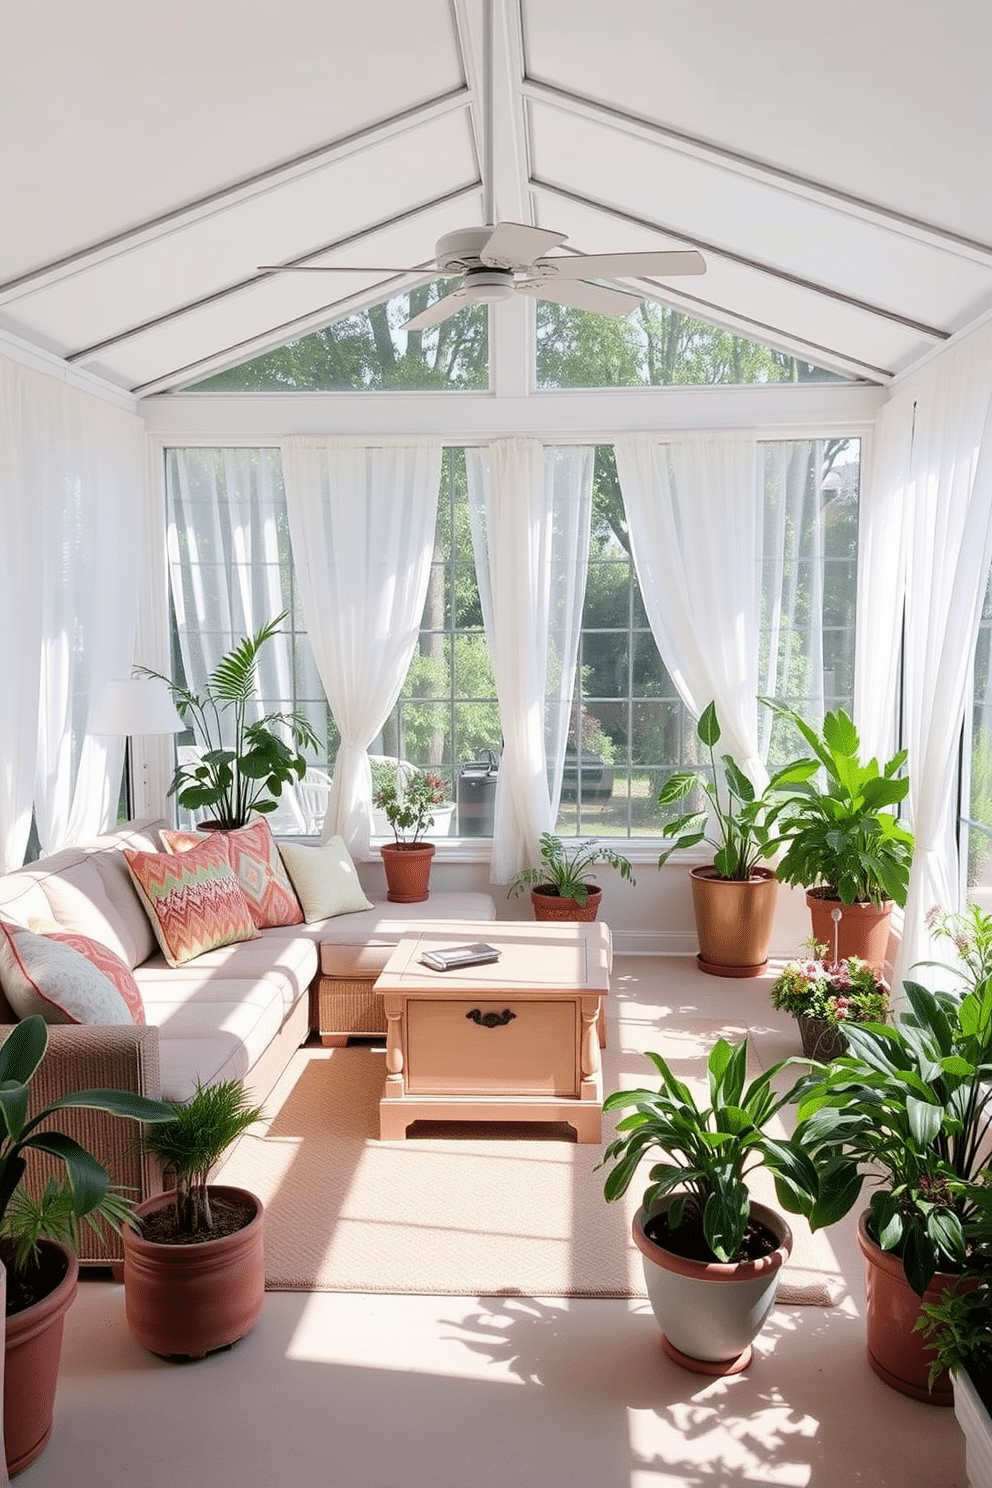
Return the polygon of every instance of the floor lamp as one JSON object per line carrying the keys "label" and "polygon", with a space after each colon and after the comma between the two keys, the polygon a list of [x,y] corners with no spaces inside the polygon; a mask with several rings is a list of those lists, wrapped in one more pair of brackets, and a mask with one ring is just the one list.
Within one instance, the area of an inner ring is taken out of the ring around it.
{"label": "floor lamp", "polygon": [[158,677],[133,677],[108,681],[101,699],[92,716],[89,730],[93,735],[125,736],[125,806],[127,819],[132,819],[134,806],[134,763],[132,740],[140,736],[173,734],[183,731],[186,727],[179,715],[166,682]]}

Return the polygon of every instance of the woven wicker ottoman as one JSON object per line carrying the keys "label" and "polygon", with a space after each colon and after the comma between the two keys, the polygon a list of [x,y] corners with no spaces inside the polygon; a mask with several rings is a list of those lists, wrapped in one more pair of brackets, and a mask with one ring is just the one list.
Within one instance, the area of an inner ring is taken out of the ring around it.
{"label": "woven wicker ottoman", "polygon": [[385,1033],[386,1027],[381,1001],[374,994],[374,984],[400,940],[418,932],[426,921],[456,941],[465,938],[461,923],[496,920],[495,903],[488,894],[467,891],[438,893],[416,906],[383,902],[373,908],[324,922],[320,932],[318,976],[311,989],[311,1028],[319,1033],[322,1043],[329,1047],[342,1046],[350,1036],[371,1036]]}

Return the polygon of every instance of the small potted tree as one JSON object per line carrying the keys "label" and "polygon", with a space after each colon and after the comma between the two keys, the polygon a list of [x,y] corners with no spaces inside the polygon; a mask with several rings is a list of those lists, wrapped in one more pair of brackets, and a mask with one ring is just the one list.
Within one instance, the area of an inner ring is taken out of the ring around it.
{"label": "small potted tree", "polygon": [[209,676],[201,693],[146,668],[141,669],[144,674],[159,677],[167,683],[180,716],[194,731],[199,757],[178,765],[169,791],[181,806],[193,812],[207,810],[211,817],[201,825],[228,830],[245,826],[253,813],[270,814],[276,810],[284,785],[302,780],[306,771],[305,749],[317,750],[320,742],[306,717],[298,710],[272,712],[255,721],[248,721],[247,708],[257,689],[257,661],[260,650],[277,633],[288,612],[284,612],[228,652]]}
{"label": "small potted tree", "polygon": [[191,1100],[170,1106],[170,1120],[150,1130],[142,1140],[144,1148],[156,1156],[175,1188],[144,1201],[132,1211],[138,1227],[124,1233],[124,1288],[128,1324],[133,1337],[156,1355],[201,1358],[244,1337],[258,1321],[264,1300],[264,1213],[261,1201],[247,1190],[209,1184],[210,1175],[230,1145],[264,1113],[249,1103],[242,1082],[234,1080],[211,1086],[199,1085]]}
{"label": "small potted tree", "polygon": [[566,921],[593,922],[597,916],[603,892],[591,877],[595,864],[602,862],[616,870],[623,881],[635,884],[631,862],[600,841],[588,839],[567,843],[552,833],[543,833],[540,838],[541,864],[520,871],[509,885],[508,896],[518,895],[529,886],[535,919],[541,921]]}
{"label": "small potted tree", "polygon": [[384,774],[381,763],[378,772],[378,783],[373,794],[373,805],[384,814],[394,834],[394,842],[380,847],[387,883],[387,899],[403,903],[422,902],[428,898],[431,867],[436,845],[423,839],[432,822],[435,810],[445,801],[447,788],[444,778],[433,772],[405,766],[399,762]]}
{"label": "small potted tree", "polygon": [[[129,1092],[96,1088],[69,1093],[28,1117],[30,1086],[48,1047],[48,1031],[42,1018],[34,1014],[17,1023],[0,1046],[0,1260],[7,1272],[3,1434],[8,1472],[16,1476],[41,1453],[51,1434],[64,1319],[77,1291],[78,1265],[74,1249],[79,1219],[93,1223],[97,1215],[117,1231],[130,1220],[127,1196],[111,1186],[109,1174],[90,1152],[51,1124],[61,1110],[73,1107],[95,1109],[143,1122],[161,1122],[172,1114],[168,1105]],[[65,1182],[50,1179],[43,1187],[31,1177],[28,1160],[32,1152],[48,1156],[64,1166]]]}
{"label": "small potted tree", "polygon": [[709,1106],[702,1107],[657,1052],[646,1054],[662,1078],[659,1090],[615,1091],[604,1102],[604,1111],[633,1108],[617,1125],[618,1136],[607,1146],[602,1165],[614,1164],[604,1183],[607,1202],[620,1198],[640,1171],[643,1159],[657,1155],[662,1159],[649,1167],[643,1199],[633,1222],[633,1237],[642,1257],[646,1284],[667,1356],[688,1370],[713,1375],[737,1373],[750,1363],[753,1342],[774,1304],[780,1272],[791,1251],[792,1234],[781,1214],[753,1200],[745,1180],[752,1169],[762,1164],[773,1172],[779,1201],[791,1212],[808,1208],[818,1191],[818,1176],[811,1158],[792,1142],[768,1136],[766,1126],[795,1093],[776,1095],[771,1082],[793,1060],[782,1061],[747,1083],[747,1039],[733,1045],[720,1038],[708,1059]]}
{"label": "small potted tree", "polygon": [[793,710],[770,700],[769,705],[790,721],[814,753],[817,771],[822,766],[824,784],[811,777],[794,782],[777,817],[773,849],[785,848],[776,868],[781,881],[806,888],[814,939],[828,945],[833,961],[856,955],[881,971],[884,967],[893,904],[905,906],[914,839],[892,810],[908,795],[909,780],[902,772],[907,751],[899,751],[881,768],[875,759],[861,760],[859,735],[850,717],[842,710],[827,713],[819,733]]}
{"label": "small potted tree", "polygon": [[706,973],[733,978],[752,978],[766,971],[778,887],[774,869],[762,864],[775,854],[771,828],[776,809],[776,798],[783,787],[802,781],[817,768],[813,761],[797,760],[778,771],[761,793],[728,753],[718,760],[716,750],[722,734],[713,702],[704,709],[697,726],[697,735],[709,754],[709,771],[677,771],[670,776],[658,796],[658,804],[667,808],[680,802],[692,792],[701,792],[709,804],[665,823],[661,835],[675,839],[658,857],[660,868],[676,850],[691,848],[704,841],[714,849],[713,863],[690,869],[696,929],[700,947],[698,965]]}

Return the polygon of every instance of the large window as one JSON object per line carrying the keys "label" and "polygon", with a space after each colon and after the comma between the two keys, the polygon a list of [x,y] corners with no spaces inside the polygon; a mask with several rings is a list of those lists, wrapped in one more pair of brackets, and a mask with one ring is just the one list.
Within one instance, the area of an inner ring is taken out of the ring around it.
{"label": "large window", "polygon": [[[557,828],[563,835],[656,836],[661,828],[658,789],[671,771],[697,761],[696,731],[653,641],[634,567],[612,445],[596,451],[590,556],[570,729]],[[327,750],[315,767],[330,770],[339,738],[322,693],[296,592],[278,450],[171,450],[167,458],[173,586],[178,638],[176,666],[202,676],[233,640],[286,608],[286,633],[262,679],[265,707],[305,707]],[[795,704],[814,720],[828,707],[852,706],[860,450],[858,441],[839,439],[764,442],[764,536],[762,564],[761,690]],[[451,800],[464,799],[451,830],[477,836],[491,831],[479,790],[492,792],[502,733],[482,617],[470,530],[464,451],[450,447],[444,454],[433,563],[418,645],[397,703],[370,753],[430,767],[447,778]],[[283,831],[313,831],[313,820],[298,802],[287,802],[276,824]],[[763,740],[773,764],[792,750],[788,741],[771,734]]]}
{"label": "large window", "polygon": [[966,732],[964,778],[969,784],[968,802],[961,823],[962,848],[965,860],[968,897],[987,907],[992,900],[992,580],[984,598],[975,659],[970,730]]}

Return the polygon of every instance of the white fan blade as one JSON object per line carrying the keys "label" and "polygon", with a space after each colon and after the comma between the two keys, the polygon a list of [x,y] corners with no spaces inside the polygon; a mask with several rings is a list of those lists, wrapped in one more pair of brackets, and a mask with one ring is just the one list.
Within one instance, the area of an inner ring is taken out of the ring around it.
{"label": "white fan blade", "polygon": [[550,248],[555,247],[566,241],[568,235],[557,232],[509,222],[502,222],[497,225],[479,253],[480,261],[487,266],[507,268],[526,268]]}
{"label": "white fan blade", "polygon": [[416,331],[426,329],[449,318],[465,307],[468,302],[466,299],[464,289],[458,289],[440,299],[406,322],[400,329]]}
{"label": "white fan blade", "polygon": [[552,278],[540,278],[517,283],[518,292],[606,316],[619,317],[626,316],[643,303],[643,298],[638,296],[580,280],[560,280]]}
{"label": "white fan blade", "polygon": [[694,251],[673,251],[569,256],[540,260],[533,265],[532,272],[539,275],[547,273],[554,277],[566,279],[601,279],[662,277],[701,274],[706,271],[705,262],[700,254]]}

